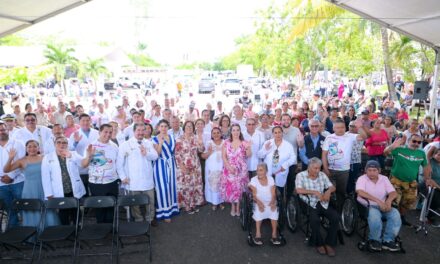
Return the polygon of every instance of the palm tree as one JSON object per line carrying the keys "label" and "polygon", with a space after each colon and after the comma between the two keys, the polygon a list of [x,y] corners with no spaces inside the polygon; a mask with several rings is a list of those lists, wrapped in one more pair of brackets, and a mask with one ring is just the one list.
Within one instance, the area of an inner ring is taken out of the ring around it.
{"label": "palm tree", "polygon": [[98,58],[94,59],[88,57],[86,62],[83,63],[83,68],[85,75],[89,77],[93,80],[95,88],[95,94],[97,91],[97,80],[100,74],[107,74],[109,73],[108,69],[103,65],[104,61],[102,58]]}
{"label": "palm tree", "polygon": [[47,44],[46,49],[44,51],[44,55],[47,60],[47,64],[52,66],[55,73],[55,78],[57,82],[62,87],[62,91],[66,94],[68,94],[64,85],[64,80],[67,66],[71,65],[77,61],[77,60],[72,54],[75,50],[69,47],[65,47],[61,44]]}
{"label": "palm tree", "polygon": [[[299,36],[304,36],[309,31],[319,26],[324,22],[334,18],[343,14],[347,14],[347,12],[338,6],[322,0],[295,0],[289,3],[292,9],[293,7],[293,15],[297,17],[305,17],[300,20],[294,25],[288,40],[292,40]],[[392,80],[392,69],[390,65],[390,61],[388,32],[385,27],[381,29],[382,48],[385,72],[387,79],[388,90],[390,95],[393,99],[397,99],[396,92]]]}

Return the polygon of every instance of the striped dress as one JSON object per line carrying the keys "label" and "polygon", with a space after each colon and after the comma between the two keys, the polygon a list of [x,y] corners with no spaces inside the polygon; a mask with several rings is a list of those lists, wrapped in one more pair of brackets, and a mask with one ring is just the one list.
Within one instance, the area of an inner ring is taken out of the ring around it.
{"label": "striped dress", "polygon": [[[174,156],[175,141],[173,137],[169,136],[171,142],[164,141],[161,153],[158,158],[153,164],[154,176],[156,195],[156,217],[158,220],[163,219],[168,219],[179,213],[176,190],[176,164]],[[154,144],[158,144],[158,138],[153,136],[152,140]]]}

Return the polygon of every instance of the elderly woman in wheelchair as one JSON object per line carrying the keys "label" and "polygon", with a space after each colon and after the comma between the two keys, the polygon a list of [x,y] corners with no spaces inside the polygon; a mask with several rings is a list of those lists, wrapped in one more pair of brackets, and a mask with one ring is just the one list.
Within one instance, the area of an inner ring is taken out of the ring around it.
{"label": "elderly woman in wheelchair", "polygon": [[251,191],[254,204],[253,208],[253,214],[252,218],[256,221],[256,232],[252,242],[256,245],[263,245],[261,237],[261,227],[262,221],[266,219],[270,219],[271,223],[272,231],[272,237],[270,241],[274,245],[280,245],[281,242],[277,234],[278,226],[278,220],[279,214],[277,206],[276,191],[275,183],[273,178],[267,176],[267,165],[264,163],[260,163],[257,167],[257,176],[253,177],[248,185]]}
{"label": "elderly woman in wheelchair", "polygon": [[[315,246],[318,253],[323,255],[326,254],[332,257],[336,254],[334,247],[336,246],[337,240],[337,235],[339,227],[339,217],[335,209],[329,206],[331,195],[336,189],[332,184],[327,176],[324,172],[320,171],[322,164],[321,160],[317,158],[311,158],[309,161],[308,169],[297,174],[295,184],[296,182],[296,191],[299,195],[303,203],[307,204],[309,215],[309,223],[311,231],[311,236],[309,241],[310,245]],[[321,222],[321,217],[327,218],[329,222],[329,227],[327,231],[327,236],[325,240],[323,240],[320,230]]]}
{"label": "elderly woman in wheelchair", "polygon": [[[365,169],[365,174],[359,177],[356,184],[357,201],[366,209],[365,215],[367,219],[369,229],[368,240],[369,251],[381,251],[382,249],[386,249],[390,251],[401,251],[400,244],[396,240],[402,224],[400,214],[398,210],[392,206],[393,201],[397,198],[397,193],[387,177],[380,174],[380,165],[377,161],[371,160],[367,162]],[[386,220],[385,228],[383,231],[383,220]]]}

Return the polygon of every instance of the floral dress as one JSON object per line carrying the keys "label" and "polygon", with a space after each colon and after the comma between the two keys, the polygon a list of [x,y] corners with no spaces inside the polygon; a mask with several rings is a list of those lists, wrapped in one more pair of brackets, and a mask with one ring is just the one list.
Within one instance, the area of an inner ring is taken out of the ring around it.
{"label": "floral dress", "polygon": [[[204,197],[202,175],[200,161],[197,153],[203,151],[203,145],[199,145],[194,137],[187,139],[183,136],[176,141],[175,156],[177,164],[177,190],[179,207],[189,210],[201,205],[204,201]],[[185,167],[185,170],[181,169]]]}
{"label": "floral dress", "polygon": [[236,170],[233,172],[229,171],[225,166],[223,170],[223,175],[221,181],[221,191],[222,197],[225,202],[238,202],[243,191],[245,191],[249,182],[247,165],[246,158],[246,148],[243,140],[241,144],[237,149],[233,150],[232,144],[229,140],[225,140],[224,145],[226,151],[226,155],[228,160],[231,167]]}

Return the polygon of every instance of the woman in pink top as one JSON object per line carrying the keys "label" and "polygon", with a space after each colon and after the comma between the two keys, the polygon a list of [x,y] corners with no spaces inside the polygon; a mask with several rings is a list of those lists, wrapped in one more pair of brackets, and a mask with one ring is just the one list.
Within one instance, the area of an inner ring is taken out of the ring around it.
{"label": "woman in pink top", "polygon": [[75,124],[73,116],[70,114],[69,114],[65,117],[66,121],[66,125],[64,128],[64,134],[66,138],[69,138],[71,134],[72,134],[77,131],[80,127],[79,124]]}
{"label": "woman in pink top", "polygon": [[408,114],[403,107],[399,109],[397,115],[397,120],[402,120],[402,119],[407,121],[409,120],[409,116]]}
{"label": "woman in pink top", "polygon": [[367,149],[369,160],[377,160],[380,164],[382,169],[384,169],[384,162],[385,160],[384,151],[387,146],[389,141],[389,137],[387,131],[381,127],[382,121],[382,117],[373,121],[373,128],[369,132],[369,138],[366,140],[365,145]]}

